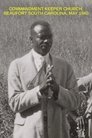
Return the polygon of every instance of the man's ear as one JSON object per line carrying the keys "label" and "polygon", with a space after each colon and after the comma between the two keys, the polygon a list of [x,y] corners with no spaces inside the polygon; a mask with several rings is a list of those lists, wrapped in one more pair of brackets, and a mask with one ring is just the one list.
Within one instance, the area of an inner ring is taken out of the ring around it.
{"label": "man's ear", "polygon": [[33,40],[33,37],[31,35],[29,38],[32,44]]}

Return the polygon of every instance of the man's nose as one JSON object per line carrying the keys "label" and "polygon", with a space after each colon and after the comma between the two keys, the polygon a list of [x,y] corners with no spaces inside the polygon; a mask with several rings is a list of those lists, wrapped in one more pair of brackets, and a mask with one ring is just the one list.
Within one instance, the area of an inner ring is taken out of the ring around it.
{"label": "man's nose", "polygon": [[49,41],[46,39],[45,38],[44,43],[47,43]]}

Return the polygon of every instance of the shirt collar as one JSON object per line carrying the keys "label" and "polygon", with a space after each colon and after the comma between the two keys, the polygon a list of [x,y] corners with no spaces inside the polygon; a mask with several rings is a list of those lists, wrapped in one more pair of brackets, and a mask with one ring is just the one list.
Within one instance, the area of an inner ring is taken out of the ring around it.
{"label": "shirt collar", "polygon": [[43,60],[47,61],[46,60],[49,56],[49,52],[47,55],[43,56],[38,53],[33,49],[32,50],[33,58],[37,60],[37,59],[40,60],[38,59],[45,61]]}

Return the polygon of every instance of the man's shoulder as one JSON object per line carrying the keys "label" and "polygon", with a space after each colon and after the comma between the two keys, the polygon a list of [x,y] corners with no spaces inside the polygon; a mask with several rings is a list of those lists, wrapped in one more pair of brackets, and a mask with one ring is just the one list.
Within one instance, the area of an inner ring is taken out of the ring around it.
{"label": "man's shoulder", "polygon": [[27,62],[29,57],[32,57],[30,56],[31,52],[28,53],[21,57],[15,59],[10,63],[13,64],[19,64],[26,63]]}
{"label": "man's shoulder", "polygon": [[14,59],[10,64],[9,67],[9,72],[14,72],[12,73],[19,71],[20,69],[20,71],[24,69],[30,65],[30,59],[31,61],[30,57],[31,59],[31,53],[29,53],[19,58]]}
{"label": "man's shoulder", "polygon": [[62,66],[62,65],[67,66],[71,66],[71,65],[68,61],[63,58],[59,56],[53,56],[52,54],[52,57],[53,61]]}

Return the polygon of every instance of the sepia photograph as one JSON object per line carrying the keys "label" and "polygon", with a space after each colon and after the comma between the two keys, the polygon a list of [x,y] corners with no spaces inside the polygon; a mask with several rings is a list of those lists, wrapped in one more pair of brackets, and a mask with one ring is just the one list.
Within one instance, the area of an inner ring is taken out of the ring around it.
{"label": "sepia photograph", "polygon": [[0,138],[92,138],[92,52],[92,0],[68,0],[45,0],[41,1],[35,0],[0,0]]}

